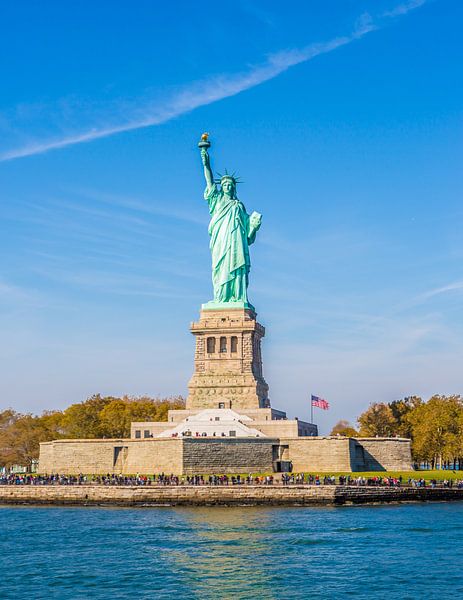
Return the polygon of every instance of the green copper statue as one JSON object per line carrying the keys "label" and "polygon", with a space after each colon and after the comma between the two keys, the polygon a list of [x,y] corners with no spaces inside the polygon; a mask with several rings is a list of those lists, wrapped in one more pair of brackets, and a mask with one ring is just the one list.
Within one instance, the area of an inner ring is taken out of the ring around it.
{"label": "green copper statue", "polygon": [[[236,191],[237,180],[235,176],[226,174],[215,183],[212,173],[208,151],[210,144],[208,140],[208,134],[203,134],[199,144],[207,187],[204,194],[204,199],[208,202],[211,218],[209,226],[210,246],[212,257],[212,276],[214,291],[214,301],[202,306],[205,308],[226,308],[230,307],[253,308],[248,302],[247,292],[250,263],[249,247],[255,240],[256,234],[261,225],[262,216],[258,213],[254,212],[249,216],[242,202],[237,198]],[[221,184],[218,188],[216,183]]]}

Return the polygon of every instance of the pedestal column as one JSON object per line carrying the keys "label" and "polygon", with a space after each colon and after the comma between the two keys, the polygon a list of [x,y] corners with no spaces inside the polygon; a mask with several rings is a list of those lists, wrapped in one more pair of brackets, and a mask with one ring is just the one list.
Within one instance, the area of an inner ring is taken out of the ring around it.
{"label": "pedestal column", "polygon": [[253,409],[269,407],[268,386],[263,377],[261,354],[261,340],[265,334],[265,328],[257,322],[255,312],[248,308],[219,309],[202,309],[199,321],[192,323],[190,329],[196,339],[194,374],[189,383],[189,393],[186,406],[188,410],[214,408]]}

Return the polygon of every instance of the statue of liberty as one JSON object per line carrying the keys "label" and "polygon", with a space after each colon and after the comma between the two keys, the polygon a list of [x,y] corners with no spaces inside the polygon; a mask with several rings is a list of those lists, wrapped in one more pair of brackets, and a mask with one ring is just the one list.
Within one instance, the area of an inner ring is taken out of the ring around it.
{"label": "statue of liberty", "polygon": [[202,134],[202,140],[199,144],[207,187],[204,194],[204,199],[208,202],[211,218],[209,226],[210,244],[212,259],[212,277],[214,292],[214,301],[207,304],[203,308],[225,308],[224,303],[231,307],[248,308],[254,309],[248,302],[247,292],[250,264],[249,246],[255,241],[256,234],[261,225],[261,215],[255,211],[249,216],[242,202],[237,198],[236,187],[238,181],[236,177],[227,173],[215,181],[212,173],[208,151],[210,144],[208,140],[208,134]]}

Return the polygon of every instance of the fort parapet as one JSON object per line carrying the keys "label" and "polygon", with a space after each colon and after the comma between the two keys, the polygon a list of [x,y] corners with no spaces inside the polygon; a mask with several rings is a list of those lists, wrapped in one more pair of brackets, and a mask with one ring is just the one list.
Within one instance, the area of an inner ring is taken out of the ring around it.
{"label": "fort parapet", "polygon": [[290,465],[295,472],[329,472],[398,471],[411,470],[410,441],[406,439],[392,438],[297,437],[275,438],[266,437],[252,438],[213,438],[209,437],[157,438],[144,439],[111,439],[57,440],[41,444],[39,473],[74,473],[103,474],[165,473],[178,475],[199,474],[229,474],[283,471]]}

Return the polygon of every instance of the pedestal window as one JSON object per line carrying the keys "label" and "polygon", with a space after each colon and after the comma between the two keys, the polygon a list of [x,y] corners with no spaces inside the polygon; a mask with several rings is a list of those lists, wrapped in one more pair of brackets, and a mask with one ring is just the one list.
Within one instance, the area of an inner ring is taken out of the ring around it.
{"label": "pedestal window", "polygon": [[207,340],[207,353],[211,354],[215,353],[216,342],[215,337],[208,337]]}

